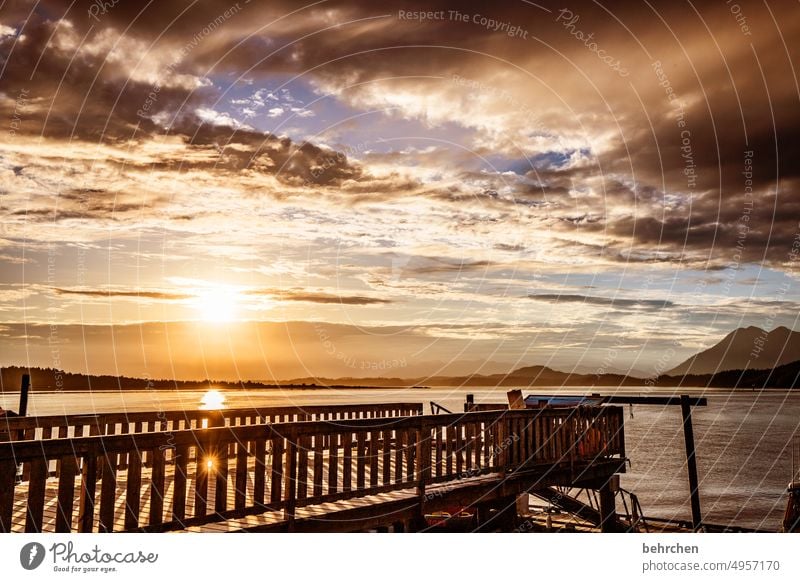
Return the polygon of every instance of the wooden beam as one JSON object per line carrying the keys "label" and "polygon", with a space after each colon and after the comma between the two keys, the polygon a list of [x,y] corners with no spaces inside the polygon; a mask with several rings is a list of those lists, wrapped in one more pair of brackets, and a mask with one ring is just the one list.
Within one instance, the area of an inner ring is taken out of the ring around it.
{"label": "wooden beam", "polygon": [[691,397],[687,395],[679,396],[640,396],[587,394],[577,395],[562,394],[550,395],[532,394],[525,398],[540,401],[546,401],[551,399],[576,400],[586,399],[595,401],[599,398],[603,404],[628,404],[662,406],[681,406],[684,398],[687,399],[690,406],[707,406],[707,398],[703,397]]}
{"label": "wooden beam", "polygon": [[683,427],[687,460],[687,465],[691,504],[693,529],[698,532],[702,526],[702,519],[699,492],[699,485],[696,461],[696,455],[691,414],[691,404],[688,396],[681,396],[681,407],[683,422]]}

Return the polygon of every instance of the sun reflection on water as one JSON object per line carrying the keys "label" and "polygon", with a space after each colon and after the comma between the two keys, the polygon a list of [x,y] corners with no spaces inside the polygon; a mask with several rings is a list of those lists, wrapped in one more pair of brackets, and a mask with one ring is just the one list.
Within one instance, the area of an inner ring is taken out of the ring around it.
{"label": "sun reflection on water", "polygon": [[200,410],[217,410],[225,408],[225,395],[218,390],[213,389],[206,392],[201,399],[201,403]]}

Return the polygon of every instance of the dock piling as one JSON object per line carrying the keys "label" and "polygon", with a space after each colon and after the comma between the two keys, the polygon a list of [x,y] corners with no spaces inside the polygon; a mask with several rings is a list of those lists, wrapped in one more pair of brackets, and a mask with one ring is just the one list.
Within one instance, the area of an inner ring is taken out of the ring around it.
{"label": "dock piling", "polygon": [[23,374],[21,380],[18,414],[22,417],[27,416],[28,400],[29,393],[30,387],[30,374]]}
{"label": "dock piling", "polygon": [[696,455],[691,414],[691,403],[688,395],[681,395],[681,408],[687,460],[687,465],[690,493],[693,531],[699,531],[702,526],[702,521],[699,492],[699,486],[696,459]]}
{"label": "dock piling", "polygon": [[608,479],[599,488],[600,529],[602,533],[613,533],[619,531],[617,520],[615,490],[613,485],[613,479]]}

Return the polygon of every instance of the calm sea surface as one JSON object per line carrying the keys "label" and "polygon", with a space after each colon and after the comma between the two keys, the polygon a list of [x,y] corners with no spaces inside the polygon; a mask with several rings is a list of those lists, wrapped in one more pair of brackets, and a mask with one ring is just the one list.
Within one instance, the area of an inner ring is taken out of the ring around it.
{"label": "calm sea surface", "polygon": [[[791,451],[793,439],[800,434],[800,393],[787,391],[752,392],[715,389],[702,391],[709,401],[708,407],[695,409],[693,415],[700,479],[701,500],[704,521],[770,530],[779,529],[786,503],[786,487],[791,477]],[[646,515],[669,518],[690,519],[683,437],[679,407],[635,406],[625,419],[626,446],[632,465],[622,479],[622,486],[638,495]],[[428,403],[434,401],[454,411],[462,410],[466,392],[474,393],[477,402],[504,402],[506,389],[403,389],[337,390],[285,390],[223,391],[226,409],[294,404],[303,405],[397,402],[423,402],[429,412]],[[28,413],[40,415],[129,411],[186,410],[200,408],[204,391],[154,391],[32,393]],[[598,388],[540,389],[536,393],[588,393]],[[18,395],[11,393],[0,396],[0,406],[16,410]],[[616,392],[627,394],[657,394],[646,389],[624,388]],[[700,391],[683,388],[682,393],[701,395]]]}

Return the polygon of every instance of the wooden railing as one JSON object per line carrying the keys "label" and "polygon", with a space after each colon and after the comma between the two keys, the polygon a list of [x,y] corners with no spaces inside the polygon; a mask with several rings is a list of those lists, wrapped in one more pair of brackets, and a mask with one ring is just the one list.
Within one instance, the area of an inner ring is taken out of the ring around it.
{"label": "wooden railing", "polygon": [[149,412],[7,417],[0,418],[0,440],[31,440],[149,432],[176,431],[203,428],[215,425],[220,426],[219,419],[224,419],[224,426],[235,426],[270,423],[308,421],[395,417],[423,414],[423,405],[419,403],[390,403],[382,404],[266,407],[260,408],[209,410],[181,410]]}
{"label": "wooden railing", "polygon": [[[147,433],[0,443],[0,531],[21,530],[39,533],[49,518],[53,531],[162,531],[272,511],[283,511],[283,519],[291,523],[298,507],[411,488],[423,504],[426,486],[493,473],[502,478],[511,471],[566,464],[577,470],[600,460],[625,456],[622,409],[617,407],[590,408],[525,410],[353,420],[302,422],[197,429],[166,433]],[[18,463],[29,469],[30,481],[18,483],[15,477]],[[56,464],[56,480],[46,483],[52,464]],[[23,511],[24,526],[14,527]],[[142,461],[145,452],[151,459],[148,468]]]}

